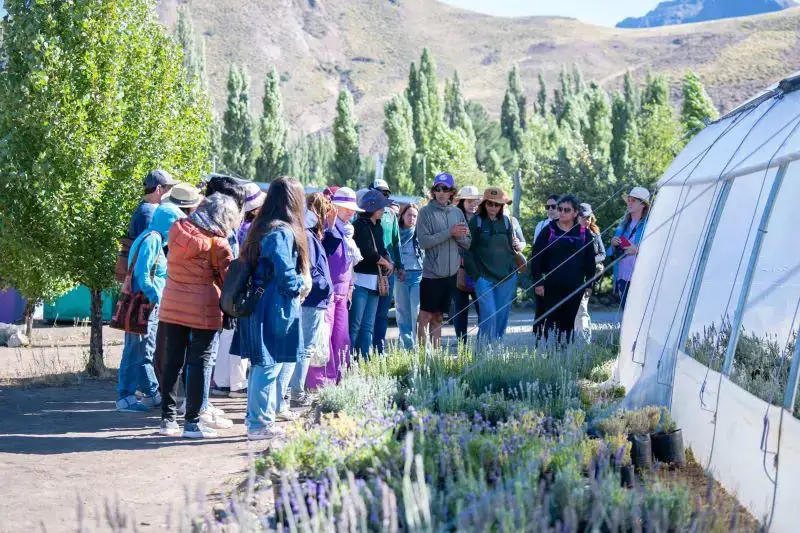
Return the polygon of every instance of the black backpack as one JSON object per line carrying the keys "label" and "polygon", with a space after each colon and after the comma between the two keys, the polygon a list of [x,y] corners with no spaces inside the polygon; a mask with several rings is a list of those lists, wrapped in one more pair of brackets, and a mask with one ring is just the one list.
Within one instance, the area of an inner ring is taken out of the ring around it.
{"label": "black backpack", "polygon": [[254,311],[264,291],[263,287],[255,285],[253,278],[254,266],[243,257],[239,258],[232,262],[226,275],[220,297],[220,308],[228,315],[235,318],[242,318],[250,316]]}

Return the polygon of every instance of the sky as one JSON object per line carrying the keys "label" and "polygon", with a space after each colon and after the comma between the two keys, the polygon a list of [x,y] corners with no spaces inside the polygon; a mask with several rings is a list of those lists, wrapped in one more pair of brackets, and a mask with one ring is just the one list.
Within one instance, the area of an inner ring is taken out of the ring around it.
{"label": "sky", "polygon": [[504,16],[556,15],[576,18],[582,21],[599,25],[611,27],[623,19],[630,16],[642,16],[658,4],[658,0],[507,0],[441,0],[444,2],[459,7],[493,15]]}

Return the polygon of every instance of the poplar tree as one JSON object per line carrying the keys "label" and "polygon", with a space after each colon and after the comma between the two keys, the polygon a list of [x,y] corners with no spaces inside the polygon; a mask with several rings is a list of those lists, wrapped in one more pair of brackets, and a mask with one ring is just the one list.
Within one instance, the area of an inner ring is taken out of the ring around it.
{"label": "poplar tree", "polygon": [[339,184],[356,188],[361,174],[362,163],[360,155],[360,144],[357,123],[354,113],[354,104],[352,96],[348,89],[344,87],[339,94],[337,105],[337,113],[333,125],[333,133],[335,149],[335,155],[333,163],[334,172]]}
{"label": "poplar tree", "polygon": [[286,173],[288,166],[287,140],[288,128],[283,115],[283,102],[280,90],[280,80],[277,71],[273,68],[265,79],[263,102],[263,111],[259,125],[260,154],[256,164],[257,177],[262,180],[271,181],[276,177]]}
{"label": "poplar tree", "polygon": [[682,90],[683,96],[683,102],[681,110],[681,122],[684,134],[689,138],[704,128],[707,122],[718,118],[718,112],[706,91],[699,77],[693,71],[687,71],[684,77]]}
{"label": "poplar tree", "polygon": [[222,150],[222,164],[225,170],[247,179],[253,179],[255,175],[255,167],[257,143],[255,136],[254,126],[249,107],[249,79],[244,69],[232,65],[229,70],[227,86],[228,91],[227,100],[227,106],[223,116],[223,130],[221,138]]}

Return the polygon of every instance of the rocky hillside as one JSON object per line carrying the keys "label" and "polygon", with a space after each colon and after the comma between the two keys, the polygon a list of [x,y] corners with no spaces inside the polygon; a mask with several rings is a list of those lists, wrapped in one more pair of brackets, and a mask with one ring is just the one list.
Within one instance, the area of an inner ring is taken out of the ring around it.
{"label": "rocky hillside", "polygon": [[[587,79],[597,79],[608,87],[617,87],[629,68],[640,79],[650,70],[666,73],[673,82],[676,98],[680,78],[688,67],[701,74],[710,94],[723,111],[798,68],[800,8],[769,15],[692,25],[636,30],[597,27],[566,18],[498,18],[461,10],[430,0],[240,0],[236,2],[190,0],[196,30],[205,40],[209,76],[217,110],[224,109],[226,76],[231,61],[247,65],[252,82],[252,113],[260,113],[264,76],[274,65],[282,75],[287,114],[295,132],[329,129],[333,119],[337,93],[343,85],[353,90],[362,127],[362,148],[366,153],[382,145],[383,103],[406,86],[409,62],[417,61],[424,45],[430,48],[437,61],[440,84],[458,68],[467,98],[482,102],[492,114],[498,115],[509,68],[518,63],[528,91],[536,92],[538,72],[543,72],[551,90],[562,65],[576,63],[582,68]],[[160,0],[159,13],[166,25],[174,27],[178,0]]]}
{"label": "rocky hillside", "polygon": [[630,17],[617,24],[617,28],[642,28],[700,22],[760,14],[779,11],[797,5],[794,0],[668,0],[661,3],[654,9],[642,17]]}

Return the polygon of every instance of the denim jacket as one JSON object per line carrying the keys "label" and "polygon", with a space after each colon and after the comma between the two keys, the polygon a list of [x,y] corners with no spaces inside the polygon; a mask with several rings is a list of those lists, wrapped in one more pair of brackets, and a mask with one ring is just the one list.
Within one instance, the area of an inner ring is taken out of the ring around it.
{"label": "denim jacket", "polygon": [[291,229],[284,225],[279,225],[265,236],[261,241],[261,251],[258,263],[254,273],[254,283],[264,286],[264,293],[255,310],[250,316],[239,320],[237,331],[239,355],[250,359],[252,364],[265,366],[285,362],[296,362],[303,343],[300,321],[300,292],[304,282],[297,263],[298,255]]}

